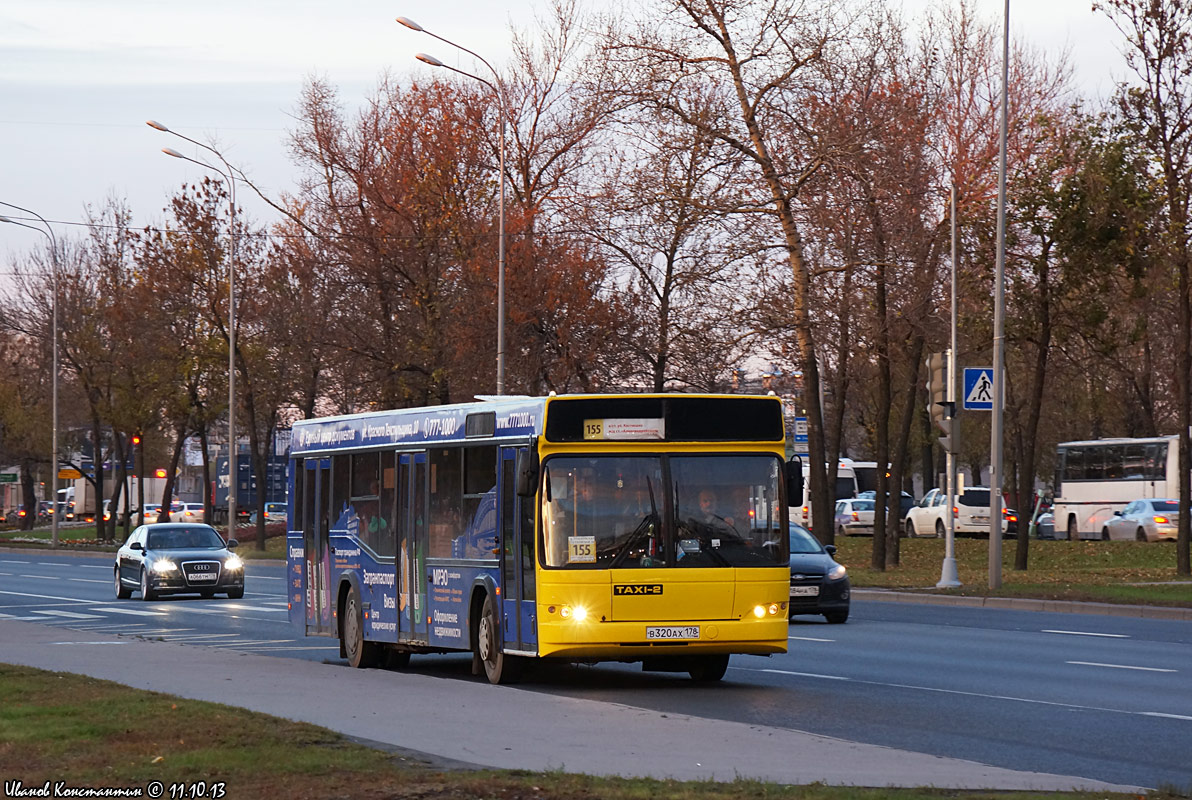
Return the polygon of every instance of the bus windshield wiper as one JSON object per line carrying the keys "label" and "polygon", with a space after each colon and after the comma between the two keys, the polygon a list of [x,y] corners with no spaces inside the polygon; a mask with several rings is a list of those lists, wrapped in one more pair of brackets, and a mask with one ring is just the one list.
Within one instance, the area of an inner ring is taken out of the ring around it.
{"label": "bus windshield wiper", "polygon": [[610,569],[615,568],[621,564],[629,554],[633,545],[644,533],[655,529],[658,520],[657,507],[650,479],[647,476],[646,480],[651,504],[651,510],[629,534],[609,565]]}

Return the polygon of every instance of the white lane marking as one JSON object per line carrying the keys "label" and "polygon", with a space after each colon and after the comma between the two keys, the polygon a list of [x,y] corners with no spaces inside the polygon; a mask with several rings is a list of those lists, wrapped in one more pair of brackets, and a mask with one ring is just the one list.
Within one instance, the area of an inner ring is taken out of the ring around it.
{"label": "white lane marking", "polygon": [[1080,665],[1120,669],[1166,673],[1175,673],[1179,670],[1126,665],[1080,661],[1068,661],[1064,663],[1075,665]]}
{"label": "white lane marking", "polygon": [[244,611],[280,612],[284,611],[287,609],[275,608],[267,608],[256,606],[251,606],[235,603],[228,602],[219,604],[221,608],[229,608]]}
{"label": "white lane marking", "polygon": [[52,609],[47,610],[36,610],[32,613],[38,614],[65,617],[73,619],[103,619],[102,615],[78,613],[74,612]]}
{"label": "white lane marking", "polygon": [[90,604],[101,601],[86,600],[82,600],[78,598],[33,594],[26,592],[0,591],[0,595],[9,595],[21,597],[42,599],[59,600],[74,603]]}
{"label": "white lane marking", "polygon": [[334,652],[338,653],[338,648],[323,646],[293,646],[291,647],[271,647],[249,648],[255,652],[271,652],[294,651],[317,651]]}
{"label": "white lane marking", "polygon": [[256,575],[254,573],[253,577],[254,581],[259,580],[285,580],[285,577]]}
{"label": "white lane marking", "polygon": [[50,645],[122,645],[127,644],[130,642],[118,641],[63,641],[61,642],[51,642]]}
{"label": "white lane marking", "polygon": [[97,565],[83,564],[77,566],[81,568],[101,569],[107,571],[113,570],[113,564],[102,565]]}
{"label": "white lane marking", "polygon": [[803,677],[810,677],[828,680],[851,681],[854,680],[847,677],[789,671],[770,668],[765,668],[752,671]]}
{"label": "white lane marking", "polygon": [[205,634],[193,633],[180,633],[149,631],[139,632],[139,635],[156,635],[168,640],[193,640],[235,637],[241,635],[236,633],[209,633]]}
{"label": "white lane marking", "polygon": [[68,581],[93,583],[108,584],[112,582],[109,580],[88,579],[74,578],[68,578]]}
{"label": "white lane marking", "polygon": [[34,562],[38,565],[50,566],[61,567],[68,567],[73,565],[63,563],[45,562]]}
{"label": "white lane marking", "polygon": [[826,642],[834,642],[837,640],[831,639],[808,637],[789,636],[787,640],[794,641]]}
{"label": "white lane marking", "polygon": [[1163,718],[1183,720],[1192,721],[1192,716],[1181,715],[1157,712],[1138,712],[1143,716],[1158,717]]}
{"label": "white lane marking", "polygon": [[20,574],[19,577],[34,579],[51,580],[60,580],[60,578],[56,576],[33,575],[27,574]]}
{"label": "white lane marking", "polygon": [[17,564],[26,565],[30,562],[19,561],[13,560],[0,560],[0,563],[11,564]]}
{"label": "white lane marking", "polygon": [[46,621],[44,617],[32,616],[17,616],[5,614],[0,614],[0,619],[6,619],[16,621],[37,621],[44,622]]}
{"label": "white lane marking", "polygon": [[913,690],[987,699],[1008,701],[1062,708],[1143,716],[1163,716],[1158,712],[1150,712],[1127,710],[1034,699],[931,687],[873,681],[837,676],[794,672],[772,669],[757,669],[745,667],[730,667],[730,669],[781,674],[850,682],[867,685]]}
{"label": "white lane marking", "polygon": [[140,616],[165,616],[167,612],[154,611],[112,607],[96,607],[91,610],[135,615]]}
{"label": "white lane marking", "polygon": [[259,640],[248,640],[210,643],[208,646],[214,648],[230,648],[244,646],[289,643],[295,641],[292,639]]}
{"label": "white lane marking", "polygon": [[1084,636],[1108,638],[1131,638],[1129,635],[1079,631],[1059,630],[1046,630],[1040,632],[1047,633]]}

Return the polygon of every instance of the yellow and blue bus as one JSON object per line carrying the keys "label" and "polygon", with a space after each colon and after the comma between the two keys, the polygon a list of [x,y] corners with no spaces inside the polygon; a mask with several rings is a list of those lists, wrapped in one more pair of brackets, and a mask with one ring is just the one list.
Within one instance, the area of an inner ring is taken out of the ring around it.
{"label": "yellow and blue bus", "polygon": [[784,463],[784,424],[778,397],[657,394],[520,397],[307,420],[294,423],[291,447],[287,585],[291,621],[308,635],[338,637],[342,654],[352,666],[407,666],[411,654],[472,651],[474,672],[496,683],[514,680],[529,659],[641,662],[646,670],[686,672],[699,681],[723,678],[731,654],[773,654],[787,651],[789,583],[787,497],[801,497],[802,470]]}

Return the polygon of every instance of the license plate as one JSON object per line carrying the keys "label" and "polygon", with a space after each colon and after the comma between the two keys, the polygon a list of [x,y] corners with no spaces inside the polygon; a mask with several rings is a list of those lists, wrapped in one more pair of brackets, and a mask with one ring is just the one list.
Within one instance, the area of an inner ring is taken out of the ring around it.
{"label": "license plate", "polygon": [[990,519],[986,516],[975,516],[971,519],[973,524],[984,525],[988,525]]}
{"label": "license plate", "polygon": [[195,573],[188,576],[188,581],[192,583],[201,582],[212,582],[216,581],[218,577],[216,573]]}
{"label": "license plate", "polygon": [[648,640],[700,639],[700,630],[699,626],[651,626],[646,628],[646,639]]}
{"label": "license plate", "polygon": [[790,596],[817,596],[819,593],[819,586],[792,586],[790,589]]}

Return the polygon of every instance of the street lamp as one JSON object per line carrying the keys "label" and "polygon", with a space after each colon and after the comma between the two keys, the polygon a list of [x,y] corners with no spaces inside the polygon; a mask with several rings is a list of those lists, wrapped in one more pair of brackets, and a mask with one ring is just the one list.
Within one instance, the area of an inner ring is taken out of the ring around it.
{"label": "street lamp", "polygon": [[235,266],[237,243],[235,228],[236,203],[234,170],[217,149],[181,134],[154,120],[147,120],[146,124],[159,131],[166,132],[211,152],[224,165],[226,172],[206,162],[186,156],[170,148],[162,148],[162,153],[190,162],[215,172],[223,178],[229,189],[231,246],[228,268],[229,294],[229,320],[228,327],[229,349],[228,379],[229,385],[228,435],[229,447],[228,524],[228,537],[233,538],[237,511],[236,492],[238,480],[235,416],[235,363],[236,341],[235,306]]}
{"label": "street lamp", "polygon": [[34,230],[48,237],[51,246],[52,280],[52,408],[51,507],[51,547],[56,548],[58,544],[59,510],[57,497],[59,460],[58,441],[58,382],[58,250],[52,229],[45,219],[34,212],[9,203],[0,202],[0,204],[22,211],[38,218],[44,226],[44,229],[19,222],[0,215],[0,222],[9,223]]}
{"label": "street lamp", "polygon": [[485,65],[492,72],[496,85],[472,73],[447,65],[433,56],[423,53],[415,54],[418,60],[435,67],[442,67],[481,82],[497,94],[500,107],[499,155],[499,245],[497,317],[497,362],[496,395],[505,394],[505,352],[504,348],[505,300],[505,125],[508,114],[500,76],[488,61],[473,51],[425,29],[407,17],[399,16],[396,21],[414,31],[424,33],[471,55]]}

